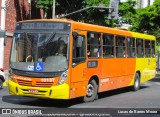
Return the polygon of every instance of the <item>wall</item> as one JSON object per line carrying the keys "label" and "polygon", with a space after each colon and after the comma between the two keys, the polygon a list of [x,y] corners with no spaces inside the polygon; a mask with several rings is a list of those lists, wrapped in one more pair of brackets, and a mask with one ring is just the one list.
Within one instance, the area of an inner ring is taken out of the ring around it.
{"label": "wall", "polygon": [[[6,26],[5,24],[7,35],[7,42],[5,47],[4,48],[4,68],[5,70],[9,69],[9,60],[11,45],[13,33],[16,23],[16,22],[24,20],[27,20],[31,18],[34,19],[41,18],[40,10],[35,8],[37,7],[34,5],[36,4],[32,4],[32,8],[31,6],[32,12],[30,12],[30,3],[29,5],[28,0],[6,0]],[[30,13],[32,13],[32,18],[30,14]],[[1,0],[0,1],[0,7],[1,5]],[[0,18],[1,20],[1,15]]]}

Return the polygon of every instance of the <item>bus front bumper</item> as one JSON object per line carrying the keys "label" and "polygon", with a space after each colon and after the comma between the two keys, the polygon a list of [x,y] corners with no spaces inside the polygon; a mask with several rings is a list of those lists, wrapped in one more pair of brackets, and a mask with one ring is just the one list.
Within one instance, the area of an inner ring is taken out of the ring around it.
{"label": "bus front bumper", "polygon": [[8,80],[8,85],[9,93],[14,95],[25,96],[35,97],[40,98],[44,98],[59,99],[69,99],[69,85],[64,83],[64,84],[56,86],[53,86],[49,88],[47,87],[48,88],[40,87],[24,86],[18,84],[14,82],[9,79]]}

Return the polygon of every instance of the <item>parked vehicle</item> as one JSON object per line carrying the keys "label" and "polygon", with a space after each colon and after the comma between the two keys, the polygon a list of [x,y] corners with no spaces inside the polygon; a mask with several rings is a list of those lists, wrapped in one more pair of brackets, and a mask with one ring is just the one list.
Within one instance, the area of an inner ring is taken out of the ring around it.
{"label": "parked vehicle", "polygon": [[3,84],[5,81],[4,69],[2,68],[0,68],[0,89],[4,88],[3,87]]}

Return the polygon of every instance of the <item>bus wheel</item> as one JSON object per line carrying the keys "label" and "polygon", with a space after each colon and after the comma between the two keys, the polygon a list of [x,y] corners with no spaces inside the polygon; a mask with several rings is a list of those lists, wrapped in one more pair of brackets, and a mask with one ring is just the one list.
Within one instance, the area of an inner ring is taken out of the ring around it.
{"label": "bus wheel", "polygon": [[3,85],[3,83],[1,79],[0,80],[0,89],[2,89]]}
{"label": "bus wheel", "polygon": [[95,80],[91,80],[88,85],[87,88],[87,92],[86,97],[85,95],[83,101],[85,102],[89,102],[93,101],[97,98],[98,86]]}
{"label": "bus wheel", "polygon": [[140,89],[140,78],[138,73],[136,73],[135,76],[134,80],[134,84],[132,88],[133,91],[136,91]]}

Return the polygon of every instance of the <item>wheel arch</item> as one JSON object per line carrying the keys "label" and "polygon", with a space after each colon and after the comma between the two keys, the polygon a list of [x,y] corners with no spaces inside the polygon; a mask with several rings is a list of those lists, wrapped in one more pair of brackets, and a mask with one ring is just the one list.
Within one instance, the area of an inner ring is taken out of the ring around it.
{"label": "wheel arch", "polygon": [[140,80],[141,78],[141,73],[139,70],[135,72],[138,73]]}
{"label": "wheel arch", "polygon": [[88,83],[92,80],[95,80],[99,88],[99,79],[97,75],[93,75],[90,79]]}

